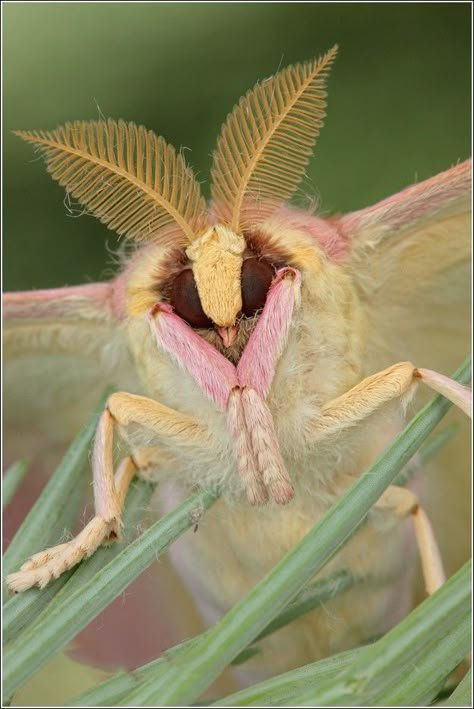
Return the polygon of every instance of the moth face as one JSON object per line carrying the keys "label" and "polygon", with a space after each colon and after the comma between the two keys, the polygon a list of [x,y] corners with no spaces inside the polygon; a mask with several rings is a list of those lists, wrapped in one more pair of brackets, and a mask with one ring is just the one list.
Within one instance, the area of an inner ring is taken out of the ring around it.
{"label": "moth face", "polygon": [[137,261],[128,289],[130,295],[129,310],[130,314],[141,313],[159,302],[167,303],[172,306],[173,312],[233,363],[237,363],[265,305],[266,298],[277,269],[282,265],[251,249],[244,238],[218,225],[191,244],[184,252],[166,252],[154,249],[144,252],[142,263],[138,252]]}
{"label": "moth face", "polygon": [[283,210],[256,227],[247,230],[241,235],[235,234],[225,227],[214,227],[183,250],[151,247],[138,252],[136,275],[131,280],[129,312],[142,316],[159,302],[170,304],[176,314],[233,364],[238,363],[263,310],[271,284],[277,271],[286,265],[301,272],[301,295],[299,304],[292,317],[293,321],[288,342],[293,359],[304,372],[311,362],[311,368],[321,372],[320,386],[325,398],[339,393],[339,388],[333,391],[334,382],[352,385],[360,370],[366,330],[363,313],[350,274],[336,258],[325,255],[324,243],[336,244],[338,236],[333,225],[322,219],[294,210]]}
{"label": "moth face", "polygon": [[174,277],[169,294],[169,301],[175,312],[204,338],[232,362],[237,362],[265,304],[267,295],[275,273],[272,263],[251,251],[243,237],[235,234],[227,228],[217,225],[190,246],[186,252],[190,264]]}
{"label": "moth face", "polygon": [[[240,293],[240,308],[235,314],[231,325],[222,325],[215,321],[204,311],[194,273],[191,267],[183,269],[173,280],[169,300],[175,312],[192,327],[196,329],[210,329],[215,328],[220,331],[231,330],[243,319],[251,319],[264,307],[266,299],[275,271],[272,265],[267,261],[252,255],[244,256],[239,277]],[[220,297],[217,292],[216,297]]]}
{"label": "moth face", "polygon": [[[240,289],[240,308],[235,313],[232,325],[223,326],[214,321],[204,310],[194,272],[192,267],[186,267],[175,276],[171,285],[169,299],[175,313],[232,362],[237,362],[265,304],[267,294],[276,271],[272,264],[252,254],[246,254],[242,261],[238,282]],[[225,291],[215,293],[216,300],[226,295]]]}

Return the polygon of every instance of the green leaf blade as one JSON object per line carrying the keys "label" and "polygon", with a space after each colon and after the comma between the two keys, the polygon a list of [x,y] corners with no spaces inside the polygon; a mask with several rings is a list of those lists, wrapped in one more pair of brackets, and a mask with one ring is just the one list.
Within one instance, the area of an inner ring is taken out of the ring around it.
{"label": "green leaf blade", "polygon": [[88,461],[89,452],[95,433],[100,413],[103,409],[106,396],[101,401],[96,411],[88,420],[78,435],[74,440],[54,473],[51,477],[11,542],[3,557],[3,571],[5,575],[17,570],[27,559],[35,553],[56,542],[64,529],[64,504],[73,496],[76,489],[81,483]]}
{"label": "green leaf blade", "polygon": [[14,642],[4,652],[4,693],[9,696],[53,655],[63,647],[113,600],[174,541],[193,524],[192,513],[198,508],[207,509],[217,498],[217,493],[204,490],[189,497],[172,512],[155,523],[137,539],[126,547],[88,581],[82,584],[72,593],[64,596],[65,586],[61,591],[63,598],[51,604],[51,611],[47,607],[31,626]]}
{"label": "green leaf blade", "polygon": [[26,459],[17,461],[10,466],[3,477],[2,484],[2,505],[3,509],[9,505],[15,495],[17,490],[26,474],[29,466],[29,461]]}

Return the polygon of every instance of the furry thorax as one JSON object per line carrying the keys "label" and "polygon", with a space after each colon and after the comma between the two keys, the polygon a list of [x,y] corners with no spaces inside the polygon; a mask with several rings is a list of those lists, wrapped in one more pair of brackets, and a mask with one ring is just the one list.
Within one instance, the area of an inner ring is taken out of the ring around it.
{"label": "furry thorax", "polygon": [[[314,224],[320,221],[323,237],[328,231],[328,224],[312,217],[313,234],[304,231],[305,213],[287,210],[269,220],[259,231],[261,255],[289,265],[275,272],[273,289],[288,280],[281,273],[297,277],[296,293],[289,312],[278,314],[279,303],[267,302],[264,309],[253,318],[240,320],[237,340],[229,352],[213,329],[192,331],[166,307],[166,299],[166,276],[173,251],[163,247],[142,248],[128,264],[123,277],[127,282],[125,331],[143,386],[143,393],[171,408],[193,416],[209,430],[209,442],[205,451],[170,444],[169,449],[173,456],[167,470],[156,470],[156,476],[169,475],[186,483],[219,487],[227,499],[237,503],[246,488],[250,502],[265,503],[268,497],[262,485],[253,485],[247,469],[252,469],[252,456],[262,459],[256,465],[274,492],[269,495],[278,502],[289,502],[296,488],[299,500],[317,498],[329,504],[340,494],[340,480],[346,483],[362,471],[371,442],[358,443],[358,437],[349,432],[342,436],[334,434],[324,440],[316,436],[312,425],[324,404],[342,394],[362,379],[373,365],[365,356],[367,315],[355,281],[351,278],[349,258],[330,259],[315,239]],[[241,385],[233,373],[263,318],[259,346],[248,352],[244,366],[254,372],[274,348],[273,360],[263,364],[271,371],[263,374],[264,382],[257,382],[258,394],[245,380],[241,395],[233,390]],[[366,430],[393,428],[392,419],[400,425],[400,410],[389,405],[385,414],[363,424]],[[133,436],[135,445],[153,445],[153,438],[136,430]],[[197,348],[186,363],[186,353],[176,351],[186,342]],[[166,333],[155,331],[166,318],[170,321]],[[226,384],[214,381],[221,367]],[[223,279],[223,292],[217,294],[224,302],[227,280]],[[273,465],[275,481],[268,480],[268,471]],[[203,345],[198,373],[193,371]],[[150,329],[150,308],[154,313]]]}

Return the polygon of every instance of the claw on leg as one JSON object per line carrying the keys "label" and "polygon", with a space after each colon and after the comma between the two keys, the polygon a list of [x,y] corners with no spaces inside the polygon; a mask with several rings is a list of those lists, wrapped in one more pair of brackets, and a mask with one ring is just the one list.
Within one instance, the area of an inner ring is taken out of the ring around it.
{"label": "claw on leg", "polygon": [[[21,592],[35,585],[43,589],[48,583],[93,554],[99,546],[110,543],[119,537],[121,522],[119,517],[106,521],[101,515],[96,515],[75,538],[68,542],[47,549],[34,555],[22,565],[20,571],[10,574],[7,578],[8,587],[15,592]],[[126,457],[120,465],[114,477],[115,490],[118,504],[122,507],[130,483],[136,471],[136,466],[131,457]]]}
{"label": "claw on leg", "polygon": [[40,588],[44,588],[52,579],[56,579],[63,573],[93,554],[100,545],[107,541],[111,533],[114,534],[113,523],[108,522],[96,515],[74,539],[67,543],[55,546],[36,554],[21,567],[20,571],[10,574],[7,578],[8,587],[15,592],[20,592],[36,585]]}

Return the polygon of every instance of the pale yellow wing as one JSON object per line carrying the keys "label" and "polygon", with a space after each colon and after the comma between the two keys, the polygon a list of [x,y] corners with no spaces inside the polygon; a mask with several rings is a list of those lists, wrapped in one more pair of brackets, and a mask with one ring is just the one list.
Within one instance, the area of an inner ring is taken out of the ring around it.
{"label": "pale yellow wing", "polygon": [[[366,363],[370,372],[402,360],[411,360],[416,364],[450,376],[471,350],[471,245],[472,241],[471,188],[471,160],[466,161],[369,208],[341,217],[336,223],[352,247],[351,255],[353,272],[366,305],[369,341]],[[461,411],[451,411],[448,417],[459,422],[460,432],[442,452],[423,478],[424,493],[449,574],[470,555],[470,425]],[[425,388],[419,387],[418,404],[428,400],[431,395]]]}
{"label": "pale yellow wing", "polygon": [[3,300],[3,332],[4,384],[3,401],[5,440],[10,458],[34,455],[40,449],[59,446],[74,436],[87,415],[95,405],[107,386],[129,387],[133,391],[137,385],[132,364],[122,336],[120,290],[116,282],[67,288],[5,294]]}

